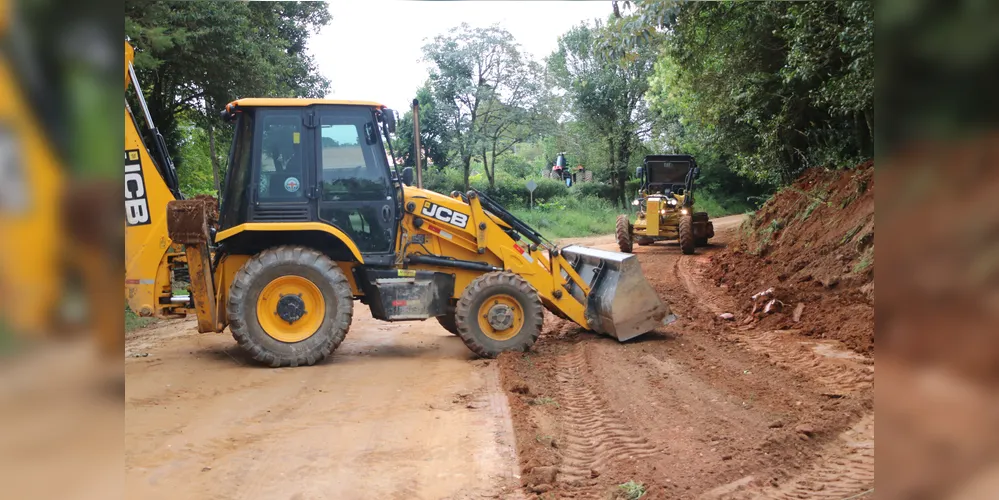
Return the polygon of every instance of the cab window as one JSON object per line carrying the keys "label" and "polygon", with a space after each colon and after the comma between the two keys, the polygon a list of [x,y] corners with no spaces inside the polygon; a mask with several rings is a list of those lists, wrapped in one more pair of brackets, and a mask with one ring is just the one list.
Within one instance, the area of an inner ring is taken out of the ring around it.
{"label": "cab window", "polygon": [[388,182],[385,160],[376,153],[380,148],[374,122],[368,110],[360,112],[344,113],[323,113],[321,119],[321,167],[322,201],[370,200],[383,198],[387,194]]}
{"label": "cab window", "polygon": [[301,114],[298,110],[269,111],[261,113],[261,144],[259,156],[259,173],[257,181],[257,199],[262,202],[273,201],[300,201],[305,199],[305,147],[303,143],[304,133]]}

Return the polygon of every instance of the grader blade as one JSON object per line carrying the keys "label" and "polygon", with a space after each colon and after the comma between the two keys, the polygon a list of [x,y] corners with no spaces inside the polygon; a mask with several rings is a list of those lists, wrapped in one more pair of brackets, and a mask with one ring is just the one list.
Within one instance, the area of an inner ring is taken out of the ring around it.
{"label": "grader blade", "polygon": [[622,342],[648,332],[660,326],[667,325],[676,320],[668,305],[663,302],[646,279],[635,255],[571,245],[562,249],[562,255],[590,288],[589,297],[583,297],[582,290],[575,286],[569,287],[572,295],[586,304],[585,312],[589,328],[596,332],[611,336]]}

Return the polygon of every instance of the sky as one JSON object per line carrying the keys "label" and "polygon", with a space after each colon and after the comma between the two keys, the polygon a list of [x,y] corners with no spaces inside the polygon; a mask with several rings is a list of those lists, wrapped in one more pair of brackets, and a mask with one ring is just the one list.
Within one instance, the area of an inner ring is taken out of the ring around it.
{"label": "sky", "polygon": [[308,49],[315,59],[318,70],[331,81],[331,91],[326,98],[376,101],[396,110],[400,116],[409,108],[418,88],[423,84],[428,75],[427,64],[420,61],[424,44],[464,22],[474,27],[486,27],[495,23],[509,31],[522,46],[522,50],[539,61],[557,49],[557,37],[582,22],[606,18],[612,11],[610,0],[564,1],[423,1],[401,0],[355,0],[333,2],[328,4],[334,20],[309,40]]}

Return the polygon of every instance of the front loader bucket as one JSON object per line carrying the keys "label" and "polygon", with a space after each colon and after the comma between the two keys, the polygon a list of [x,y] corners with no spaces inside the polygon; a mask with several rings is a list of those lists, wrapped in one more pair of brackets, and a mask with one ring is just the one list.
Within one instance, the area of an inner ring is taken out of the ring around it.
{"label": "front loader bucket", "polygon": [[583,297],[582,290],[575,286],[569,287],[572,295],[586,304],[585,314],[591,330],[612,336],[622,342],[650,331],[660,326],[669,324],[676,320],[668,305],[664,304],[645,278],[635,255],[571,245],[560,250],[563,256],[591,289],[588,297]]}

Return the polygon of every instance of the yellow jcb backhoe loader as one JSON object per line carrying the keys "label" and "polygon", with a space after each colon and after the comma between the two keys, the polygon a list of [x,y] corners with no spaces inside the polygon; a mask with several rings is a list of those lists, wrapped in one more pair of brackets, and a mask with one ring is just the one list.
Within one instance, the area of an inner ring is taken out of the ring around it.
{"label": "yellow jcb backhoe loader", "polygon": [[185,295],[173,296],[174,274],[186,272],[186,259],[182,245],[172,242],[167,233],[166,208],[170,201],[181,199],[176,171],[168,153],[162,136],[156,127],[148,110],[132,64],[134,53],[130,44],[125,41],[125,90],[131,85],[137,98],[153,147],[149,150],[142,139],[136,119],[126,100],[125,107],[124,195],[125,223],[125,295],[128,305],[136,314],[163,318],[183,316],[191,309],[190,297]]}
{"label": "yellow jcb backhoe loader", "polygon": [[[210,202],[203,200],[170,200],[165,207],[170,241],[184,245],[199,332],[222,332],[228,325],[235,340],[257,361],[272,366],[311,365],[325,358],[341,344],[350,326],[355,298],[368,305],[374,318],[387,321],[423,320],[434,317],[479,356],[492,357],[509,350],[528,350],[540,334],[545,308],[584,327],[624,341],[676,320],[643,276],[636,256],[576,246],[559,248],[481,192],[441,194],[413,186],[413,169],[398,171],[385,154],[383,139],[395,131],[395,113],[379,103],[307,99],[249,98],[231,102],[222,113],[236,127],[224,183],[217,229],[209,223]],[[157,304],[173,303],[155,277]],[[153,177],[149,166],[142,164],[146,179]]]}

